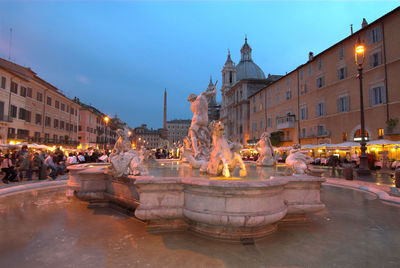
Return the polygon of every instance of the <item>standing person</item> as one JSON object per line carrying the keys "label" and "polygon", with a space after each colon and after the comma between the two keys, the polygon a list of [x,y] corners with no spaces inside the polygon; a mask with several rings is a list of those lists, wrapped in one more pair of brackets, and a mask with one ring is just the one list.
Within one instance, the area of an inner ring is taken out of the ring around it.
{"label": "standing person", "polygon": [[15,179],[17,175],[15,169],[14,171],[14,166],[11,159],[11,154],[7,153],[5,156],[5,157],[1,164],[2,171],[6,174],[5,175],[2,180],[4,184],[5,183],[8,184],[8,182],[16,181],[15,180]]}
{"label": "standing person", "polygon": [[46,158],[44,161],[47,167],[51,169],[50,175],[49,176],[54,180],[56,179],[57,175],[57,169],[53,160],[53,155],[51,152]]}
{"label": "standing person", "polygon": [[80,152],[77,158],[78,158],[79,163],[85,163],[85,158],[82,153],[83,152]]}
{"label": "standing person", "polygon": [[33,158],[32,163],[33,161],[33,168],[38,170],[38,179],[41,180],[45,180],[47,176],[47,168],[45,164],[44,165],[43,157],[40,156],[38,152],[35,152]]}
{"label": "standing person", "polygon": [[28,181],[32,180],[32,176],[30,158],[27,145],[23,145],[18,155],[17,165],[19,166],[19,175],[20,181],[22,181],[24,177],[24,172],[26,177]]}

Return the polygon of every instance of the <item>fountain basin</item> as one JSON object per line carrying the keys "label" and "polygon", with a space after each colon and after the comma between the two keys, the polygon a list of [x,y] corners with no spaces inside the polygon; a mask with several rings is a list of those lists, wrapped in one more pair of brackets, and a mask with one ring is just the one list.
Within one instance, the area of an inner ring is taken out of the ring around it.
{"label": "fountain basin", "polygon": [[325,178],[309,176],[273,176],[269,178],[249,180],[199,177],[173,177],[131,176],[115,178],[105,173],[104,166],[87,166],[75,168],[70,177],[72,181],[67,185],[73,190],[78,198],[89,201],[92,206],[99,206],[114,205],[134,213],[137,218],[147,222],[146,229],[150,231],[162,231],[189,230],[205,236],[222,239],[235,240],[246,238],[261,238],[276,231],[279,224],[288,224],[308,222],[307,214],[322,210],[325,206],[320,200],[320,187]]}

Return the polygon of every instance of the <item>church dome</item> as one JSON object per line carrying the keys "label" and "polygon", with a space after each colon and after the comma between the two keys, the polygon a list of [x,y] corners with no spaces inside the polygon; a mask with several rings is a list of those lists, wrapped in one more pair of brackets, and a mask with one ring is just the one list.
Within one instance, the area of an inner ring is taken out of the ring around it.
{"label": "church dome", "polygon": [[261,68],[252,61],[240,61],[238,65],[236,66],[237,70],[236,76],[238,81],[245,79],[266,79],[265,75]]}
{"label": "church dome", "polygon": [[247,42],[247,38],[246,36],[245,41],[245,42],[241,49],[241,59],[239,63],[237,64],[236,69],[236,81],[239,81],[245,79],[266,79],[265,75],[261,68],[256,64],[253,62],[251,54],[252,50],[250,46],[249,46]]}

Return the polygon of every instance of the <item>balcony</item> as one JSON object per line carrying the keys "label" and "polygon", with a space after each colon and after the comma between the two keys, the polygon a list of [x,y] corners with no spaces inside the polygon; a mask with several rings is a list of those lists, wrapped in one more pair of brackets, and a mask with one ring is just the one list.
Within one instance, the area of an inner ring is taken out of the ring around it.
{"label": "balcony", "polygon": [[329,137],[331,136],[331,132],[328,130],[324,130],[322,131],[318,131],[317,133],[317,137]]}
{"label": "balcony", "polygon": [[286,115],[288,116],[280,117],[277,120],[277,128],[278,130],[294,128],[295,126],[295,115]]}

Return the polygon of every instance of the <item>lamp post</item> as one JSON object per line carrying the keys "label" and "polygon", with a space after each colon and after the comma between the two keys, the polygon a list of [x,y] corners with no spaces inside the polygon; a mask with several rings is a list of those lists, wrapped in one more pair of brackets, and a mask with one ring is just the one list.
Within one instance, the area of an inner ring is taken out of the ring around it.
{"label": "lamp post", "polygon": [[367,156],[365,152],[366,150],[365,130],[364,111],[363,99],[362,76],[362,72],[363,70],[362,65],[364,61],[365,55],[365,48],[359,37],[357,38],[355,49],[355,62],[358,67],[358,76],[360,84],[360,103],[361,125],[361,139],[360,146],[361,144],[360,150],[361,148],[360,161],[359,168],[357,172],[359,176],[367,176],[371,174],[368,165],[368,161]]}
{"label": "lamp post", "polygon": [[[103,118],[105,122],[105,147],[107,147],[108,150],[107,144],[108,146],[107,131],[107,126],[110,119],[108,116],[104,116],[104,118]],[[107,148],[103,148],[105,149]]]}

